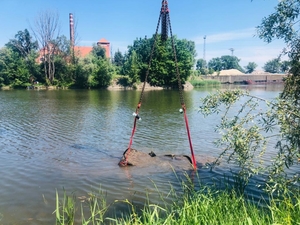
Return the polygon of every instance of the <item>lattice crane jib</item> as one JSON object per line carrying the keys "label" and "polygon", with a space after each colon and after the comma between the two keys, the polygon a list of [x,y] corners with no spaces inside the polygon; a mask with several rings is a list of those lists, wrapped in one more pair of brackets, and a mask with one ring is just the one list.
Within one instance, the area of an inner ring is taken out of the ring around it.
{"label": "lattice crane jib", "polygon": [[169,13],[168,2],[167,0],[163,0],[162,3],[161,11],[160,15],[161,19],[161,38],[164,42],[165,41],[168,39],[169,25]]}

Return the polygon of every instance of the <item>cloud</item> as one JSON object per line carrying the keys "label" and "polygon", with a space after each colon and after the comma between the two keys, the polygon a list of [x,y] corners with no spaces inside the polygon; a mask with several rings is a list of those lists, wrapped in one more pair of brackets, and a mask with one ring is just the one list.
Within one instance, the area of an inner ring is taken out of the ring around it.
{"label": "cloud", "polygon": [[[247,29],[236,30],[220,33],[211,34],[206,36],[205,58],[207,62],[213,58],[220,57],[224,55],[231,55],[230,47],[234,49],[233,55],[236,56],[241,60],[240,63],[241,66],[246,66],[250,62],[255,62],[259,68],[262,68],[266,62],[275,58],[279,56],[285,46],[284,42],[281,40],[276,40],[269,44],[265,43],[257,37],[255,37],[256,32],[255,28],[245,28]],[[199,36],[192,39],[196,45],[196,50],[198,54],[198,58],[202,58],[202,54],[204,53],[204,35]],[[287,56],[283,56],[282,60],[287,60]]]}
{"label": "cloud", "polygon": [[203,44],[204,42],[204,36],[206,36],[206,43],[215,43],[229,41],[239,40],[243,39],[250,38],[254,37],[255,33],[255,28],[246,28],[248,29],[237,30],[226,32],[213,34],[207,35],[200,35],[192,39],[195,43],[196,45]]}
{"label": "cloud", "polygon": [[[272,44],[264,45],[259,45],[248,47],[243,48],[241,51],[237,52],[238,56],[241,60],[241,65],[246,65],[250,62],[254,62],[259,65],[258,66],[262,68],[266,62],[278,57],[281,54],[284,47],[284,44],[276,43],[270,43]],[[288,60],[288,59],[287,55],[282,55],[280,60]]]}
{"label": "cloud", "polygon": [[[266,45],[261,45],[247,46],[240,49],[237,49],[234,53],[234,55],[238,57],[241,60],[239,64],[243,67],[244,66],[245,66],[250,62],[254,62],[258,65],[258,69],[261,69],[265,64],[268,61],[278,57],[281,53],[284,46],[279,44],[270,44]],[[208,61],[216,57],[220,57],[223,55],[228,55],[231,53],[227,50],[213,50],[215,51],[211,51],[207,52],[206,56],[206,60]],[[287,60],[287,56],[283,55],[281,59],[283,60]]]}

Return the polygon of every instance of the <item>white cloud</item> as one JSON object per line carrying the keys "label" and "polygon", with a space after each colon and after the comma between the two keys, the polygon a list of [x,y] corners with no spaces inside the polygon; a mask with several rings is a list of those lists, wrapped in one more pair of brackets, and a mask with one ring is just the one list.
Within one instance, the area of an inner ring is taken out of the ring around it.
{"label": "white cloud", "polygon": [[[266,45],[262,45],[248,46],[235,50],[234,55],[238,57],[241,61],[240,60],[240,64],[242,67],[247,65],[250,62],[254,62],[258,65],[258,69],[261,69],[267,61],[271,60],[279,56],[279,55],[282,51],[283,47],[283,45],[273,44],[270,44]],[[224,55],[229,55],[230,51],[226,49],[222,49],[224,50],[219,50],[207,51],[206,54],[206,61],[208,61],[212,59],[213,58],[220,57]],[[281,60],[287,60],[287,56],[283,56]]]}
{"label": "white cloud", "polygon": [[206,42],[207,44],[212,43],[216,43],[221,42],[238,40],[248,38],[252,38],[255,34],[255,28],[246,28],[248,29],[237,30],[220,33],[203,35],[192,38],[196,45],[203,44],[204,42],[204,36],[206,36]]}
{"label": "white cloud", "polygon": [[[242,51],[237,52],[239,58],[241,59],[240,64],[244,66],[245,66],[250,62],[255,62],[261,68],[263,67],[266,62],[275,58],[279,56],[282,52],[284,45],[282,44],[277,44],[273,43],[275,44],[271,44],[260,46],[256,46],[246,47],[242,49]],[[287,60],[287,56],[286,55],[282,55],[282,60]]]}
{"label": "white cloud", "polygon": [[[206,37],[206,43],[205,58],[207,62],[213,58],[220,57],[224,55],[231,55],[230,48],[234,47],[234,55],[241,59],[240,64],[242,66],[246,66],[250,62],[255,62],[259,68],[262,68],[266,62],[275,58],[278,57],[285,45],[282,40],[273,41],[272,43],[268,44],[256,37],[254,37],[255,33],[255,28],[244,29],[208,35]],[[198,58],[202,58],[204,50],[204,35],[193,39],[196,45],[196,50],[198,54]],[[287,59],[286,55],[283,60]]]}

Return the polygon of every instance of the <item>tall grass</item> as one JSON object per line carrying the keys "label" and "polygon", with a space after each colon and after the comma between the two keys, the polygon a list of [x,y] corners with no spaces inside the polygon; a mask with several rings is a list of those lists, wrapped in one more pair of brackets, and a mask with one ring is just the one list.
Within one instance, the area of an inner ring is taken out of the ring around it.
{"label": "tall grass", "polygon": [[[93,224],[94,225],[99,224],[103,224],[103,223],[105,220],[105,214],[108,208],[104,195],[104,193],[100,190],[98,195],[96,194],[92,194],[88,195],[90,196],[87,200],[88,205],[87,210],[84,210],[84,206],[85,205],[81,204],[81,220],[83,225]],[[89,215],[86,218],[85,214]],[[87,213],[84,213],[84,211],[87,211]]]}
{"label": "tall grass", "polygon": [[56,218],[56,225],[72,225],[74,224],[75,214],[75,206],[76,198],[74,194],[72,196],[68,196],[66,193],[66,191],[64,191],[63,199],[60,202],[59,196],[57,190],[56,192],[56,208],[55,212]]}
{"label": "tall grass", "polygon": [[218,86],[222,83],[220,81],[214,80],[207,80],[197,79],[193,79],[195,80],[190,80],[190,82],[194,87],[198,87],[213,86]]}
{"label": "tall grass", "polygon": [[[81,206],[82,217],[81,224],[102,224],[129,225],[156,224],[175,225],[223,224],[243,224],[247,225],[258,224],[282,224],[287,225],[300,224],[300,192],[294,193],[285,192],[282,196],[276,197],[270,196],[269,200],[261,199],[262,204],[249,200],[245,195],[238,192],[234,189],[229,189],[221,190],[215,187],[201,186],[200,190],[195,190],[189,181],[182,184],[183,195],[177,195],[172,187],[170,192],[174,198],[172,203],[166,203],[163,196],[161,197],[162,205],[152,204],[149,200],[140,211],[133,203],[126,199],[115,201],[128,204],[130,210],[127,212],[122,212],[122,216],[106,217],[105,214],[109,208],[102,196],[93,195],[88,202],[88,218],[86,219],[83,212],[83,206]],[[57,204],[56,212],[63,212],[57,214],[57,224],[71,224],[68,219],[70,218],[75,219],[67,212],[73,212],[74,207],[68,203],[68,196],[64,195],[62,202],[63,204]],[[57,194],[57,202],[59,200]]]}

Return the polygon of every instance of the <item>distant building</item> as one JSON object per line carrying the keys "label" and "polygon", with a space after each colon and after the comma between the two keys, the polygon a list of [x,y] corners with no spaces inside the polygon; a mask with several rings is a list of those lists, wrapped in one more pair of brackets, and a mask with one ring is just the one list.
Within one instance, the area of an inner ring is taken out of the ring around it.
{"label": "distant building", "polygon": [[83,58],[87,56],[92,50],[92,47],[86,46],[74,46],[74,52],[77,57]]}
{"label": "distant building", "polygon": [[109,42],[104,38],[100,39],[97,43],[98,46],[100,46],[105,49],[106,57],[109,58],[110,58],[110,42]]}
{"label": "distant building", "polygon": [[[70,33],[70,39],[71,47],[74,46],[74,52],[76,56],[81,57],[85,57],[92,51],[92,47],[90,46],[75,46],[74,33],[74,24],[73,15],[71,12],[69,15]],[[105,49],[105,54],[107,58],[110,58],[110,42],[108,42],[104,37],[97,42],[98,47],[99,46],[100,46]]]}
{"label": "distant building", "polygon": [[[71,48],[74,48],[74,52],[75,56],[83,58],[90,54],[93,48],[92,46],[75,46],[74,33],[74,29],[73,14],[71,13],[69,14],[70,34],[70,42]],[[57,49],[55,49],[53,44],[49,43],[49,46],[39,50],[39,55],[37,59],[35,60],[39,63],[40,63],[44,61],[44,56],[50,53],[55,55],[60,54],[60,50],[56,48]],[[108,41],[104,38],[101,38],[97,43],[98,46],[100,46],[105,49],[105,54],[107,58],[110,58],[110,42]]]}
{"label": "distant building", "polygon": [[39,54],[37,58],[36,57],[36,62],[39,63],[43,62],[45,59],[44,57],[50,54],[51,55],[59,55],[61,52],[54,44],[50,43],[48,45],[39,50],[38,54]]}
{"label": "distant building", "polygon": [[[76,56],[81,57],[85,57],[91,52],[93,47],[89,46],[74,46],[74,52]],[[104,37],[97,42],[98,47],[99,46],[100,46],[105,49],[105,54],[107,58],[110,58],[110,42],[108,42]]]}

